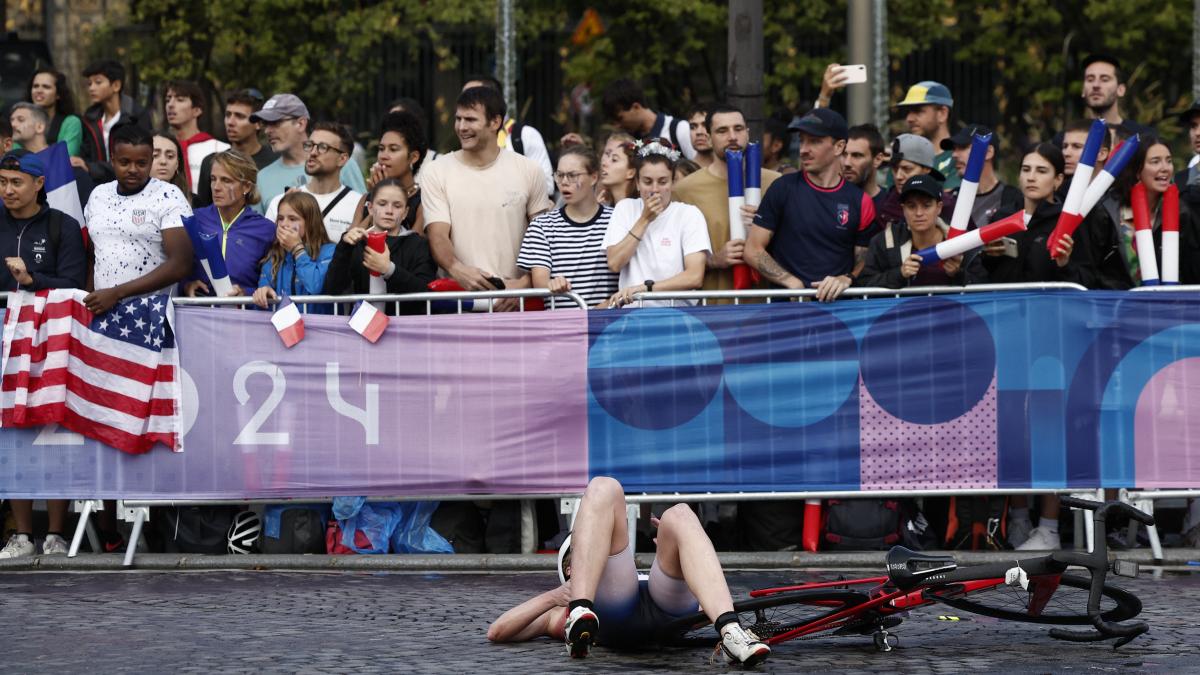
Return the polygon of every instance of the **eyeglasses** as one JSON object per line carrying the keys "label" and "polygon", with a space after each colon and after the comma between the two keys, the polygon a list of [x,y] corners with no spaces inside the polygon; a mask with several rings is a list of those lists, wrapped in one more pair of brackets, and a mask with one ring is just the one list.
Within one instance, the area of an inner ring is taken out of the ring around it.
{"label": "eyeglasses", "polygon": [[261,91],[255,88],[244,89],[241,93],[259,102],[265,101],[265,97]]}
{"label": "eyeglasses", "polygon": [[333,146],[323,143],[315,143],[311,141],[305,141],[302,145],[303,152],[310,153],[315,149],[319,155],[334,149],[339,153],[345,153],[349,152],[337,146]]}
{"label": "eyeglasses", "polygon": [[580,183],[583,177],[588,174],[581,172],[574,172],[568,173],[556,172],[553,177],[556,182],[566,184],[576,184]]}

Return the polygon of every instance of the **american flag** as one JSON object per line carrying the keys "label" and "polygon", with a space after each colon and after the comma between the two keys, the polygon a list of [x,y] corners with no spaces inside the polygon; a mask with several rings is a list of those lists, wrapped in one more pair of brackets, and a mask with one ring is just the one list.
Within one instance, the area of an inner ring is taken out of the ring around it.
{"label": "american flag", "polygon": [[167,294],[123,300],[104,315],[93,315],[82,302],[85,291],[57,289],[10,294],[7,316],[4,323],[2,381],[0,388],[0,427],[26,427],[54,423],[130,454],[146,453],[159,441],[176,452],[181,450],[178,355],[167,316],[171,303]]}

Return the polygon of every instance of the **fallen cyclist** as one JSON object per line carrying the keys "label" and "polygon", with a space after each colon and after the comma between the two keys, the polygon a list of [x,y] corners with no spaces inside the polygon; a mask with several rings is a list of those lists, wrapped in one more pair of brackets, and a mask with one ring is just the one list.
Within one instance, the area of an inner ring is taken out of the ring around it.
{"label": "fallen cyclist", "polygon": [[519,642],[543,636],[565,639],[570,656],[584,658],[594,643],[621,650],[652,646],[657,629],[670,621],[703,608],[721,637],[720,648],[729,662],[753,667],[770,655],[770,648],[739,624],[725,578],[713,546],[694,513],[684,503],[673,506],[658,521],[657,552],[647,580],[639,580],[628,535],[624,494],[619,481],[599,476],[590,482],[581,501],[570,540],[570,557],[563,575],[567,580],[558,587],[530,599],[504,613],[489,628],[488,639],[494,642]]}

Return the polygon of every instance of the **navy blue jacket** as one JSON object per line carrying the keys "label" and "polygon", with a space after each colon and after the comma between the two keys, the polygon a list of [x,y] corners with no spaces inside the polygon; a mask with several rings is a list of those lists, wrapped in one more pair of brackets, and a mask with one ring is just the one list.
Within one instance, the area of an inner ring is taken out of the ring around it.
{"label": "navy blue jacket", "polygon": [[[29,221],[15,221],[6,208],[0,207],[0,259],[20,255],[33,278],[33,285],[20,287],[21,290],[39,290],[49,288],[84,288],[87,273],[85,248],[80,227],[76,220],[63,212],[55,212],[60,222],[56,246],[50,231],[51,209],[43,204],[39,212]],[[7,291],[19,290],[18,285],[6,265],[0,263],[0,290]]]}

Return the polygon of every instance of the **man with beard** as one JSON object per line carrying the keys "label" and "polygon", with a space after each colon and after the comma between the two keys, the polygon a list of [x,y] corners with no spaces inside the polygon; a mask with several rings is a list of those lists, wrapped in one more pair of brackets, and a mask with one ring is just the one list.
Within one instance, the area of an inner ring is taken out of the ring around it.
{"label": "man with beard", "polygon": [[[708,260],[702,290],[733,290],[733,267],[744,262],[743,257],[745,241],[741,239],[731,240],[728,206],[728,168],[725,157],[726,150],[744,151],[749,142],[749,130],[742,111],[728,104],[713,104],[705,119],[705,125],[712,147],[713,162],[704,169],[697,171],[678,182],[673,192],[678,201],[693,205],[700,209],[706,220],[713,251]],[[762,188],[764,193],[781,174],[764,168],[762,172]],[[758,207],[744,206],[743,221],[747,229]]]}
{"label": "man with beard", "polygon": [[853,283],[854,276],[860,271],[870,239],[876,231],[874,202],[863,191],[843,178],[840,158],[844,151],[848,132],[845,118],[829,108],[817,108],[793,123],[790,128],[800,132],[802,171],[782,177],[767,190],[749,232],[745,250],[746,261],[775,286],[797,289],[816,288],[818,301],[832,302]]}
{"label": "man with beard", "polygon": [[[1119,61],[1110,55],[1097,53],[1089,56],[1083,62],[1084,75],[1081,95],[1093,119],[1103,119],[1110,128],[1125,126],[1128,121],[1123,118],[1120,109],[1120,100],[1125,96],[1126,90]],[[1141,130],[1141,125],[1136,125],[1135,132]]]}
{"label": "man with beard", "polygon": [[[279,154],[279,158],[259,171],[258,185],[262,200],[259,209],[265,209],[275,197],[289,190],[303,186],[308,182],[309,176],[304,170],[310,153],[303,147],[309,140],[311,117],[307,108],[300,98],[291,93],[282,93],[274,96],[265,103],[262,108],[250,116],[250,122],[263,124],[272,150]],[[366,192],[366,185],[361,172],[353,162],[346,161],[341,169],[340,181],[359,193]]]}
{"label": "man with beard", "polygon": [[861,188],[867,195],[876,200],[883,191],[878,182],[878,171],[887,157],[884,140],[877,127],[872,124],[863,124],[850,127],[845,153],[842,158],[843,168],[843,177]]}
{"label": "man with beard", "polygon": [[[949,89],[944,85],[934,81],[924,81],[913,85],[909,89],[905,98],[896,106],[905,114],[905,121],[910,133],[928,139],[935,148],[940,148],[943,141],[951,137],[950,118],[953,102]],[[951,151],[942,151],[935,156],[932,168],[944,176],[943,187],[945,191],[951,191],[959,187],[961,179],[956,169]]]}
{"label": "man with beard", "polygon": [[[347,128],[338,122],[316,122],[307,141],[300,144],[305,156],[304,171],[308,179],[305,184],[295,189],[312,194],[317,200],[327,233],[331,241],[339,241],[344,233],[356,220],[357,206],[363,195],[344,182],[342,176],[346,165],[351,162],[350,156],[353,146],[353,138]],[[269,203],[265,215],[268,220],[275,222],[278,212],[278,207],[284,193],[275,196]]]}

